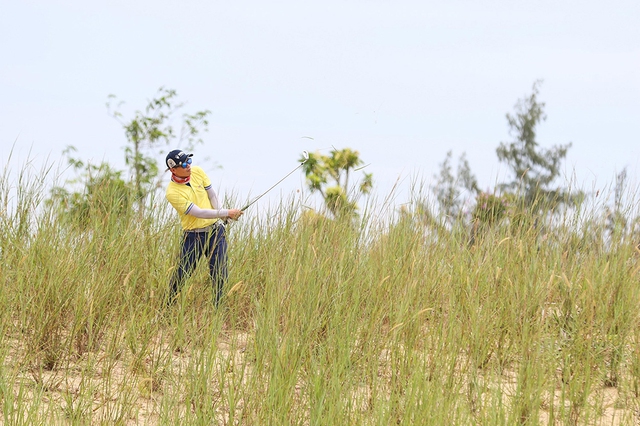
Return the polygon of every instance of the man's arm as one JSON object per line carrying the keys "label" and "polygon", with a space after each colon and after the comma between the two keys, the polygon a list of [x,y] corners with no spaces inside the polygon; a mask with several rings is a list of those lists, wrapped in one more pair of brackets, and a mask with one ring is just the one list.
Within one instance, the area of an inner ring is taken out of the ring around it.
{"label": "man's arm", "polygon": [[212,207],[214,209],[219,209],[219,201],[217,195],[215,191],[211,185],[205,188],[206,191]]}
{"label": "man's arm", "polygon": [[187,209],[186,214],[193,216],[197,218],[205,219],[224,218],[230,218],[236,220],[244,213],[237,209],[202,209],[198,207],[194,204],[190,204],[192,205]]}
{"label": "man's arm", "polygon": [[193,216],[197,218],[204,219],[225,218],[229,217],[229,209],[202,209],[192,203],[187,210],[186,214]]}

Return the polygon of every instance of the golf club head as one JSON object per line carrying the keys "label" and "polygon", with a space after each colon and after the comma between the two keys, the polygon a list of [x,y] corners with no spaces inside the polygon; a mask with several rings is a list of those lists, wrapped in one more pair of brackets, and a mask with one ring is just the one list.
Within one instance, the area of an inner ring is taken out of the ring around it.
{"label": "golf club head", "polygon": [[307,151],[305,150],[306,151],[302,151],[302,156],[304,159],[301,164],[303,164],[309,159],[309,155]]}

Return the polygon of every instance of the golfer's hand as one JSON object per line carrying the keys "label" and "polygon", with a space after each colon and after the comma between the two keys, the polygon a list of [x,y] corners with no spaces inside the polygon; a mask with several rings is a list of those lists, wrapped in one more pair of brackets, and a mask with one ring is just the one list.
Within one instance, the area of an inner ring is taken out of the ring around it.
{"label": "golfer's hand", "polygon": [[242,210],[234,209],[230,209],[229,211],[228,218],[232,219],[233,220],[238,220],[238,219],[244,212],[240,211]]}

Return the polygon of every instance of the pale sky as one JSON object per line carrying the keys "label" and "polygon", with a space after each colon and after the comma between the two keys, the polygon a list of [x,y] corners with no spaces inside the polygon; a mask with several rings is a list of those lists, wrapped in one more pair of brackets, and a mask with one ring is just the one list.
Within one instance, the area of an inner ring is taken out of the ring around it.
{"label": "pale sky", "polygon": [[[564,169],[586,189],[607,186],[625,166],[634,180],[638,177],[640,161],[640,1],[517,1],[513,0],[439,1],[281,1],[125,0],[101,1],[51,0],[5,1],[0,8],[0,144],[5,152],[17,141],[15,167],[31,147],[32,157],[58,160],[67,144],[78,147],[78,157],[99,162],[105,159],[121,169],[126,141],[121,125],[108,115],[105,104],[110,93],[125,101],[124,115],[143,108],[160,86],[175,89],[189,112],[212,110],[210,130],[194,154],[196,163],[208,156],[224,168],[205,167],[218,189],[250,196],[266,189],[295,167],[302,150],[328,152],[331,147],[357,149],[374,177],[378,197],[384,197],[397,179],[407,188],[413,175],[430,185],[449,149],[456,159],[464,152],[482,188],[491,188],[507,172],[494,153],[500,142],[510,140],[505,114],[512,111],[518,99],[530,94],[534,80],[543,79],[539,99],[546,103],[547,120],[539,127],[538,142],[544,147],[572,142]],[[294,175],[275,191],[277,198],[303,186],[302,174]]]}

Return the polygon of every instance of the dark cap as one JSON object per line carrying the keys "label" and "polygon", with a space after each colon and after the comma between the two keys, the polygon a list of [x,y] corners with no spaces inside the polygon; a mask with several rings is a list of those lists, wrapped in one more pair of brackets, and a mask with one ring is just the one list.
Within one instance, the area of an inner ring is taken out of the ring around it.
{"label": "dark cap", "polygon": [[187,159],[193,156],[193,154],[187,154],[181,150],[176,149],[168,153],[166,157],[166,165],[169,169],[180,166],[187,161]]}

